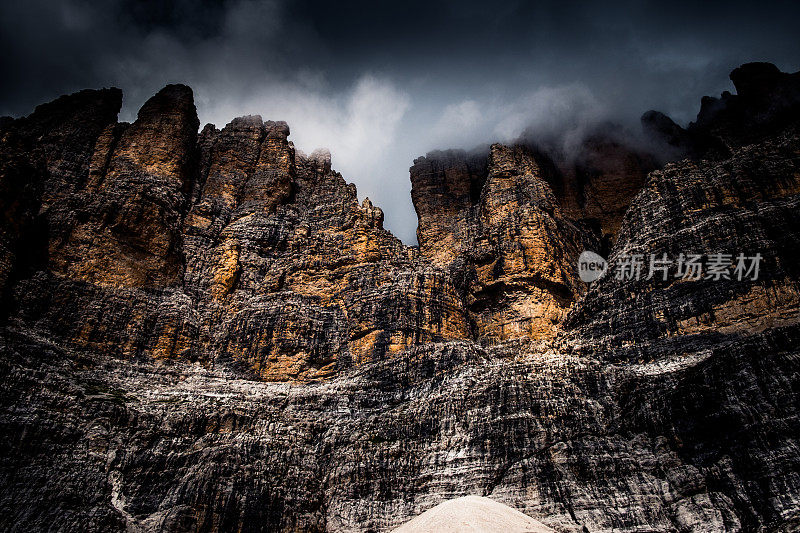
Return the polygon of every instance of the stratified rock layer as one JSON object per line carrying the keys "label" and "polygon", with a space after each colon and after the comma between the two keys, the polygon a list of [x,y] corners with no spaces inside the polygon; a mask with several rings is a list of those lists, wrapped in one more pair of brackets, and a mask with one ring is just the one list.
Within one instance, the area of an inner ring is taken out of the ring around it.
{"label": "stratified rock layer", "polygon": [[[614,136],[592,133],[570,160],[528,144],[493,145],[488,153],[438,152],[417,160],[411,170],[413,201],[419,217],[419,249],[405,246],[382,227],[383,213],[332,169],[327,151],[303,155],[291,145],[288,125],[251,116],[200,131],[190,89],[170,85],[147,102],[132,125],[115,122],[122,98],[119,90],[85,91],[45,104],[27,118],[0,122],[0,321],[0,525],[4,530],[131,531],[389,531],[448,499],[479,494],[514,508],[558,531],[791,531],[800,527],[800,327],[798,323],[800,146],[795,75],[758,63],[733,71],[738,95],[723,95],[721,109],[705,100],[696,124],[684,130],[656,112],[645,117],[670,152],[691,156],[647,174],[655,160]],[[618,280],[613,272],[625,256],[659,257],[683,254],[762,254],[759,278],[685,280],[674,269],[647,279]],[[608,254],[611,270],[589,286],[578,280],[575,261],[586,248]]]}
{"label": "stratified rock layer", "polygon": [[484,169],[461,153],[434,154],[416,160],[411,170],[413,200],[420,219],[419,238],[421,255],[449,270],[465,294],[467,308],[479,338],[498,340],[517,337],[550,337],[567,310],[584,290],[573,268],[578,256],[585,247],[588,237],[565,216],[548,183],[535,153],[521,146],[511,147],[496,144],[491,147]]}
{"label": "stratified rock layer", "polygon": [[605,253],[616,238],[624,214],[633,198],[643,186],[647,172],[655,166],[654,159],[599,128],[585,139],[574,155],[557,159],[534,146],[522,143],[511,146],[491,145],[488,155],[460,151],[434,152],[416,160],[411,170],[412,197],[419,220],[418,235],[421,255],[448,270],[464,294],[469,315],[475,325],[475,336],[488,340],[505,340],[521,337],[547,338],[556,334],[567,312],[583,294],[586,285],[579,281],[575,267],[579,255],[585,248]]}
{"label": "stratified rock layer", "polygon": [[[797,213],[800,206],[800,134],[794,126],[757,144],[740,148],[731,158],[721,161],[682,161],[650,174],[648,182],[628,211],[617,244],[612,251],[610,272],[594,284],[570,318],[570,326],[578,328],[581,337],[589,339],[597,349],[625,342],[643,343],[654,338],[689,334],[757,331],[797,323],[800,318],[800,272],[796,259],[800,236]],[[676,259],[693,254],[704,255],[704,267],[708,267],[710,254],[725,254],[726,274],[718,280],[707,270],[697,279],[681,275],[673,263],[667,273],[657,271],[652,279],[646,279],[651,257]],[[642,258],[642,278],[620,280],[614,273],[624,256]],[[749,258],[761,255],[757,279],[744,271],[740,281],[736,272],[739,254],[744,254],[744,266],[750,268]],[[631,348],[626,358],[654,358],[647,350]]]}
{"label": "stratified rock layer", "polygon": [[[2,153],[5,158],[3,186],[17,197],[9,204],[2,280],[12,275],[16,242],[23,240],[34,260],[15,262],[27,270],[5,301],[12,314],[52,336],[76,346],[91,347],[116,356],[184,357],[192,360],[236,362],[267,380],[305,380],[330,376],[334,371],[389,356],[415,344],[451,338],[468,338],[471,333],[460,295],[445,272],[423,261],[382,227],[384,213],[367,199],[359,204],[355,188],[330,168],[329,153],[295,154],[285,122],[263,122],[260,117],[241,117],[219,131],[209,124],[197,137],[198,124],[190,88],[169,85],[145,104],[133,124],[117,124],[111,120],[121,104],[119,91],[80,93],[40,108],[34,115],[11,125]],[[79,142],[71,148],[49,146],[74,130],[74,116],[61,108],[84,114]],[[24,143],[44,143],[36,150],[23,151]],[[47,124],[48,137],[41,138],[39,123]]]}

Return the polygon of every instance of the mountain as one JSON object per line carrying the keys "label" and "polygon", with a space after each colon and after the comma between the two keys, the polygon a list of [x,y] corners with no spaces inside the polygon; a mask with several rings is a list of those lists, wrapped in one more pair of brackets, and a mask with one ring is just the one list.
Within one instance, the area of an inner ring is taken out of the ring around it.
{"label": "mountain", "polygon": [[[590,132],[571,155],[525,139],[483,151],[435,151],[415,160],[410,172],[420,247],[408,247],[383,228],[383,213],[333,169],[327,151],[304,155],[291,144],[287,124],[250,116],[200,130],[191,88],[168,85],[145,104],[132,124],[117,122],[123,94],[117,89],[85,90],[40,106],[26,118],[0,120],[0,377],[0,525],[6,530],[155,531],[389,531],[447,499],[480,494],[519,511],[557,531],[789,531],[800,527],[800,340],[797,250],[800,246],[800,74],[784,74],[769,64],[747,64],[730,75],[738,94],[703,100],[698,120],[684,129],[656,111],[643,115],[648,142],[636,143],[609,124]],[[584,249],[608,258],[608,272],[589,285],[581,280],[577,266]],[[677,271],[693,253],[702,255],[703,275],[696,280]],[[642,276],[619,276],[634,257],[641,259]],[[652,260],[669,261],[668,269],[647,275]]]}

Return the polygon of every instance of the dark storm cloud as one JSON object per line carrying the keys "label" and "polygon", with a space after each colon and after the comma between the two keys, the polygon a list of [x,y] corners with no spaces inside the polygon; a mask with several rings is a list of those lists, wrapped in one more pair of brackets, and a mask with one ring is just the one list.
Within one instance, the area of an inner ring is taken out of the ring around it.
{"label": "dark storm cloud", "polygon": [[767,60],[794,72],[800,65],[797,32],[800,8],[796,2],[620,2],[612,5],[595,2],[446,2],[436,1],[376,2],[265,1],[249,0],[173,2],[12,0],[0,3],[0,73],[0,114],[25,115],[37,104],[85,87],[120,86],[126,94],[121,119],[131,120],[142,102],[167,82],[183,82],[193,86],[201,120],[222,125],[241,113],[289,121],[296,146],[306,151],[325,145],[333,151],[334,165],[386,211],[387,226],[407,242],[413,242],[416,221],[409,201],[407,169],[414,157],[431,149],[515,138],[526,129],[579,135],[582,127],[609,117],[635,129],[641,112],[655,107],[686,123],[696,113],[700,96],[730,89],[727,72],[745,61]]}

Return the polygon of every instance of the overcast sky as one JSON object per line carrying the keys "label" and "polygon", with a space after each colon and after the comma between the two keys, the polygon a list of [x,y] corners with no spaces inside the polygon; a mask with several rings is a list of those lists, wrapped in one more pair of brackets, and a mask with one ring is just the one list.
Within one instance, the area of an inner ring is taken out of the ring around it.
{"label": "overcast sky", "polygon": [[551,131],[611,118],[636,129],[642,112],[655,107],[685,124],[696,115],[700,96],[732,89],[727,73],[744,61],[767,60],[792,73],[800,68],[800,2],[620,2],[616,3],[555,1],[525,2],[432,1],[364,2],[249,0],[178,2],[3,0],[0,4],[0,115],[25,116],[38,104],[85,87],[118,86],[126,93],[120,120],[133,120],[140,105],[166,83],[183,82],[193,87],[201,124],[211,122],[221,128],[235,116],[250,114],[289,122],[295,145],[307,153],[320,146],[331,149],[334,167],[386,212],[386,226],[407,243],[415,242],[416,219],[410,202],[408,168],[415,157],[435,148],[470,147],[480,143],[513,139],[526,128]]}

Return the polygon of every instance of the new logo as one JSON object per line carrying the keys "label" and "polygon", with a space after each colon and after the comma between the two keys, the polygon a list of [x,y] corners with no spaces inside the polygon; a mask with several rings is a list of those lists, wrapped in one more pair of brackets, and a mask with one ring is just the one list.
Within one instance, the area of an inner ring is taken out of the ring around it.
{"label": "new logo", "polygon": [[601,277],[606,271],[608,267],[606,260],[599,255],[591,251],[583,251],[579,257],[578,262],[578,271],[580,279],[587,283],[591,283]]}

